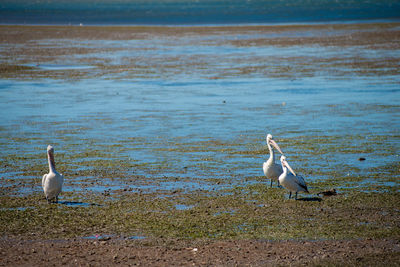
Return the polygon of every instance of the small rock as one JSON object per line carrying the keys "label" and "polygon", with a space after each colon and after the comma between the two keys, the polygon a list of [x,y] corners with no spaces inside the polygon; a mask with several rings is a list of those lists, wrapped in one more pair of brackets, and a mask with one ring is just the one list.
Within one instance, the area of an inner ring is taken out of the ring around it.
{"label": "small rock", "polygon": [[365,161],[366,159],[367,158],[361,157],[357,160],[361,161]]}

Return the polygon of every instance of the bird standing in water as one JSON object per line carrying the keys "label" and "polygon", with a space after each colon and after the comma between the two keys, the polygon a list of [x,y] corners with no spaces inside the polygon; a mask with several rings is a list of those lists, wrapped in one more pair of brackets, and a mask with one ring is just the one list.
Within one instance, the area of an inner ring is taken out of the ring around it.
{"label": "bird standing in water", "polygon": [[[297,201],[297,193],[300,192],[305,192],[309,193],[306,183],[303,177],[296,175],[296,174],[290,166],[286,160],[286,157],[282,155],[280,159],[283,170],[283,173],[279,176],[279,180],[280,184],[290,192],[289,197],[290,200],[292,192],[296,192],[295,198]],[[289,170],[291,173],[288,172],[288,168]]]}
{"label": "bird standing in water", "polygon": [[269,159],[265,162],[263,164],[263,171],[266,177],[271,180],[271,185],[269,186],[273,187],[272,186],[273,181],[277,181],[279,187],[279,181],[278,179],[280,175],[283,171],[281,165],[275,163],[275,158],[274,149],[272,148],[276,148],[283,156],[283,153],[278,145],[273,139],[272,135],[268,134],[266,138],[266,140],[270,155]]}
{"label": "bird standing in water", "polygon": [[42,185],[46,199],[48,199],[47,200],[49,204],[53,198],[57,204],[58,200],[58,196],[60,193],[62,189],[63,181],[63,175],[57,172],[55,167],[54,154],[54,149],[50,144],[47,148],[47,152],[49,167],[49,173],[44,175],[42,179]]}

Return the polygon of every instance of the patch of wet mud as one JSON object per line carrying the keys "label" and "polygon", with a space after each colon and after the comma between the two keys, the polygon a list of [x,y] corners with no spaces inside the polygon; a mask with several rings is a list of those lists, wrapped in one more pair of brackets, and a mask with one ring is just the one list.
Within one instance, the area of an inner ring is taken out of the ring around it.
{"label": "patch of wet mud", "polygon": [[97,206],[101,206],[101,205],[94,203],[89,203],[74,201],[58,201],[58,204],[67,205],[65,206],[74,207],[84,207]]}

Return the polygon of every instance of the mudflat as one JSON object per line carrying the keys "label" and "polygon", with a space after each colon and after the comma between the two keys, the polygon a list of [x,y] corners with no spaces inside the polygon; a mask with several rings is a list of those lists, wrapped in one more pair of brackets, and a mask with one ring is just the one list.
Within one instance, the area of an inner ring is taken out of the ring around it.
{"label": "mudflat", "polygon": [[[398,266],[400,261],[399,141],[397,116],[400,106],[396,101],[399,91],[400,23],[365,23],[353,24],[200,27],[0,26],[0,84],[1,88],[0,155],[0,266],[113,265],[176,266],[355,265]],[[285,189],[270,185],[260,169],[267,156],[266,133],[273,133],[294,169],[305,177],[310,193],[300,195],[299,200],[289,199]],[[54,144],[56,167],[66,177],[59,204],[47,204],[40,185],[42,175],[47,172],[46,146]],[[337,195],[327,196],[318,193],[336,189]]]}
{"label": "mudflat", "polygon": [[398,266],[400,261],[399,240],[368,240],[328,241],[276,241],[272,242],[256,240],[217,241],[197,242],[193,243],[172,241],[166,244],[154,244],[146,242],[136,242],[109,240],[105,241],[83,241],[63,240],[29,241],[4,240],[0,243],[2,247],[0,265],[5,266],[26,266],[30,265],[41,266],[63,266],[75,265],[106,266],[118,265],[141,266],[268,266],[272,265],[317,266],[326,266],[342,264],[346,266],[372,265],[379,266],[383,265]]}

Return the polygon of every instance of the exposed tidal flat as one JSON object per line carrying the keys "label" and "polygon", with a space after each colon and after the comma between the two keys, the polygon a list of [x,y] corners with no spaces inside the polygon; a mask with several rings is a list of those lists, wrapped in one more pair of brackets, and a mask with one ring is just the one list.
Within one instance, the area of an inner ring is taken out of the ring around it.
{"label": "exposed tidal flat", "polygon": [[[0,231],[4,240],[84,238],[98,235],[148,245],[195,244],[220,240],[260,240],[281,241],[386,240],[386,258],[399,260],[400,217],[399,166],[400,23],[200,27],[0,26],[0,163]],[[299,201],[289,200],[286,190],[275,187],[270,188],[262,172],[262,164],[269,155],[264,139],[267,133],[273,134],[294,170],[305,177],[311,194],[302,194]],[[41,187],[41,177],[48,169],[45,149],[49,143],[54,146],[57,170],[64,174],[65,181],[59,204],[47,205]],[[335,188],[339,195],[324,198],[316,193]],[[382,259],[371,252],[365,263],[379,263]]]}

